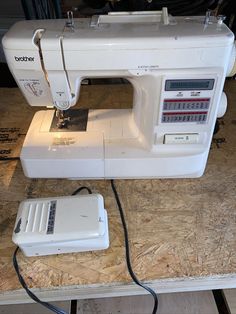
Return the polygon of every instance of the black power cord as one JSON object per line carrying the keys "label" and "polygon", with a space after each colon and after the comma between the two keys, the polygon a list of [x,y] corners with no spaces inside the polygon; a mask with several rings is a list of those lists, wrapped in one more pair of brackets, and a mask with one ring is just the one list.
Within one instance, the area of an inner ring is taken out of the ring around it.
{"label": "black power cord", "polygon": [[[111,184],[112,188],[119,211],[124,231],[125,243],[125,247],[127,267],[130,275],[132,279],[136,284],[144,289],[149,292],[152,296],[154,300],[154,304],[152,314],[156,314],[158,307],[158,299],[156,293],[152,289],[141,282],[137,277],[132,268],[130,256],[129,244],[128,231],[124,215],[122,206],[120,201],[119,196],[114,183],[114,180],[111,180]],[[13,265],[18,277],[19,281],[26,292],[31,299],[45,307],[55,313],[60,314],[69,314],[61,309],[47,302],[41,300],[29,289],[22,275],[21,275],[17,259],[17,253],[20,247],[17,247],[13,255]],[[87,190],[88,194],[92,194],[92,190],[86,186],[82,186],[74,191],[71,195],[75,195],[79,193],[83,190]]]}
{"label": "black power cord", "polygon": [[[13,255],[13,265],[18,277],[19,281],[21,285],[25,290],[29,297],[35,301],[35,302],[40,304],[53,312],[59,314],[68,314],[67,312],[47,302],[45,302],[39,299],[28,287],[22,275],[21,275],[17,259],[17,254],[19,250],[19,247],[17,247]],[[85,186],[82,186],[73,192],[72,195],[75,195],[79,193],[83,190],[87,190],[89,194],[93,194],[92,193],[91,189]]]}
{"label": "black power cord", "polygon": [[111,180],[111,184],[112,188],[115,198],[119,211],[121,220],[123,227],[124,231],[125,243],[125,248],[127,267],[130,275],[132,279],[136,284],[144,289],[149,292],[152,296],[154,300],[154,304],[152,312],[152,314],[156,314],[157,313],[158,305],[158,299],[156,293],[152,289],[141,282],[140,281],[137,277],[132,268],[130,256],[129,241],[128,235],[128,231],[126,223],[122,206],[120,201],[119,196],[114,183],[114,180]]}
{"label": "black power cord", "polygon": [[13,265],[18,277],[20,283],[30,298],[34,300],[34,301],[38,303],[55,313],[60,314],[68,314],[67,312],[47,302],[45,302],[39,299],[28,287],[25,281],[20,272],[19,265],[18,267],[17,255],[19,248],[20,247],[17,247],[13,255]]}
{"label": "black power cord", "polygon": [[90,194],[92,194],[92,190],[89,188],[85,186],[83,186],[75,190],[72,194],[72,196],[76,195],[82,191],[83,190],[88,190],[86,191]]}

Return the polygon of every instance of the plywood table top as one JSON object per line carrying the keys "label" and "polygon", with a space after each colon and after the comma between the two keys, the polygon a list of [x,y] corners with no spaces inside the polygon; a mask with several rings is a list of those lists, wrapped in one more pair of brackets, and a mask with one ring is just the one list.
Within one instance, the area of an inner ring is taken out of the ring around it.
{"label": "plywood table top", "polygon": [[[197,179],[139,180],[114,180],[124,208],[130,237],[130,243],[133,267],[138,277],[149,284],[158,292],[164,292],[236,287],[236,135],[236,81],[228,81],[225,88],[228,96],[229,108],[227,113],[221,121],[220,131],[214,136],[205,175]],[[8,303],[27,302],[28,300],[18,281],[12,265],[12,257],[15,247],[11,240],[11,237],[19,202],[26,198],[69,195],[81,185],[88,185],[93,191],[103,194],[109,219],[110,248],[103,251],[26,258],[20,253],[18,258],[21,270],[28,284],[39,296],[49,300],[75,299],[92,297],[137,294],[144,294],[143,290],[132,283],[127,271],[124,250],[124,239],[118,211],[109,181],[102,180],[80,181],[45,179],[29,179],[24,176],[19,161],[0,161],[0,304]],[[18,156],[23,139],[33,115],[36,110],[27,105],[18,89],[0,89],[0,152],[8,151],[11,156]],[[81,106],[98,106],[102,102],[105,107],[110,102],[113,107],[119,108],[122,102],[129,104],[132,98],[129,86],[97,86],[83,86],[80,102]]]}

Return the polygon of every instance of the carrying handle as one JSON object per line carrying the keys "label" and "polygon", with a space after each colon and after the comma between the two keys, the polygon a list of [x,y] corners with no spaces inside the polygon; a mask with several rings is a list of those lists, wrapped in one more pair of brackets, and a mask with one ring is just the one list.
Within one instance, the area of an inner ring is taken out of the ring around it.
{"label": "carrying handle", "polygon": [[169,20],[168,11],[167,7],[163,7],[161,11],[135,11],[129,12],[131,11],[123,12],[109,12],[108,15],[96,15],[92,16],[90,24],[90,27],[95,27],[93,28],[99,27],[100,24],[131,23],[154,23],[161,22],[161,20],[164,25],[169,25]]}

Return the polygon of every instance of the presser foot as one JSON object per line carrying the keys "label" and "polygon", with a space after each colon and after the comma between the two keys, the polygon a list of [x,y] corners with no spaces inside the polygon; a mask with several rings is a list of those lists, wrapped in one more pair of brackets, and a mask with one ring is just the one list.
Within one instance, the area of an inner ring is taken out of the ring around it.
{"label": "presser foot", "polygon": [[59,110],[55,111],[52,121],[50,129],[50,132],[70,132],[85,131],[87,130],[88,114],[88,109],[68,109],[70,110],[63,111]]}
{"label": "presser foot", "polygon": [[58,120],[56,124],[56,126],[59,128],[57,129],[62,129],[67,128],[71,118],[65,116],[65,112],[61,110],[56,110],[56,113],[55,114]]}

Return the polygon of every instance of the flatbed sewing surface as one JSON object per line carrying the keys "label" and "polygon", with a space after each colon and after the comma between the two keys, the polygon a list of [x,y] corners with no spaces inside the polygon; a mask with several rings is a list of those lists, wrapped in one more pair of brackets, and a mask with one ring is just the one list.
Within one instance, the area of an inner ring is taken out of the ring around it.
{"label": "flatbed sewing surface", "polygon": [[[125,211],[130,237],[130,245],[134,270],[139,278],[145,281],[158,292],[201,290],[236,287],[236,135],[236,81],[230,79],[225,86],[228,97],[228,112],[221,121],[221,127],[213,142],[206,171],[203,177],[196,179],[142,180],[116,180],[116,185]],[[21,288],[12,266],[12,257],[15,247],[11,241],[11,237],[19,202],[25,198],[69,195],[81,185],[87,185],[95,192],[101,193],[104,197],[109,220],[110,246],[108,250],[102,251],[31,258],[27,258],[19,253],[19,262],[22,273],[30,287],[36,289],[37,295],[47,300],[59,300],[139,294],[143,295],[144,291],[132,283],[127,271],[125,258],[123,233],[116,204],[109,181],[100,180],[82,181],[43,179],[29,179],[24,176],[19,161],[1,161],[0,170],[0,304],[27,302],[31,301]],[[0,89],[0,151],[2,155],[8,153],[12,156],[18,156],[23,139],[33,115],[38,108],[34,109],[27,105],[18,89]],[[129,85],[97,86],[83,86],[80,102],[81,107],[86,107],[111,104],[115,108],[120,108],[121,104],[131,102],[132,96]]]}

